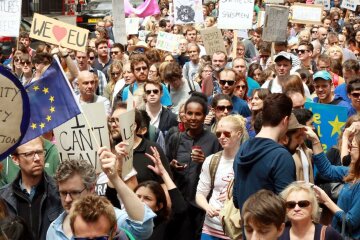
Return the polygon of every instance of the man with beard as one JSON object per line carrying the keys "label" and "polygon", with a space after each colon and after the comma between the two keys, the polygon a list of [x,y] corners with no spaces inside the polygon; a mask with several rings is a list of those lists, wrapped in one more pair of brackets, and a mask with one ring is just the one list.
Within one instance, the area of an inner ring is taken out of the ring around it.
{"label": "man with beard", "polygon": [[314,183],[314,177],[312,165],[312,150],[306,147],[304,143],[306,135],[305,134],[306,126],[299,123],[294,113],[292,113],[290,117],[288,130],[284,136],[280,138],[279,143],[288,149],[288,151],[292,154],[294,161],[296,169],[296,181],[302,181]]}
{"label": "man with beard", "polygon": [[219,93],[221,93],[221,89],[219,85],[220,76],[220,72],[224,69],[227,63],[227,56],[224,52],[220,51],[218,51],[213,54],[212,58],[213,76],[212,74],[213,81],[213,85],[214,87],[213,92],[214,94]]}
{"label": "man with beard", "polygon": [[94,68],[101,71],[105,74],[106,78],[109,79],[109,77],[107,74],[108,71],[107,71],[112,62],[112,60],[109,55],[108,47],[108,43],[106,39],[98,39],[97,41],[96,39],[95,45],[97,52],[98,56],[95,60],[94,64]]}
{"label": "man with beard", "polygon": [[[132,73],[133,73],[135,78],[135,82],[128,86],[124,88],[122,95],[122,101],[126,101],[127,100],[129,91],[133,94],[139,87],[142,88],[144,84],[148,79],[149,66],[149,62],[145,54],[136,54],[135,56],[131,57],[131,65],[130,65]],[[161,104],[165,106],[171,106],[172,104],[171,98],[168,90],[164,84],[162,84],[162,87],[163,95],[161,98]]]}

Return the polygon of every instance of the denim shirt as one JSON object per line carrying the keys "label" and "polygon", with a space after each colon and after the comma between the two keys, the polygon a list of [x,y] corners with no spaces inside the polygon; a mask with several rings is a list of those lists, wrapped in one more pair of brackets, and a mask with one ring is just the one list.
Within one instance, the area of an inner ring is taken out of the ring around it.
{"label": "denim shirt", "polygon": [[[153,219],[156,215],[149,207],[145,205],[145,210],[143,222],[131,220],[128,215],[125,209],[119,209],[114,207],[115,212],[117,220],[117,224],[118,228],[122,228],[127,230],[137,239],[146,239],[150,237],[152,233],[154,225],[153,223]],[[67,238],[63,230],[62,224],[64,220],[67,215],[68,214],[64,211],[60,216],[51,223],[47,232],[46,239],[49,240],[72,240],[75,238]]]}

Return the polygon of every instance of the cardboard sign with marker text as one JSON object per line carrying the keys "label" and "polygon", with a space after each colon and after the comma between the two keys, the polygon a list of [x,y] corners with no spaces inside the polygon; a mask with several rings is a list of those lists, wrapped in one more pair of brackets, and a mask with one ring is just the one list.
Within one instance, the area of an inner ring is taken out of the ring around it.
{"label": "cardboard sign with marker text", "polygon": [[315,5],[295,3],[291,8],[292,13],[291,18],[291,22],[295,23],[306,24],[322,24],[321,20],[322,18],[322,14],[324,6],[320,5]]}
{"label": "cardboard sign with marker text", "polygon": [[208,55],[213,55],[214,52],[221,51],[226,52],[226,50],[222,36],[221,31],[215,27],[210,27],[212,28],[208,28],[200,30],[200,33],[202,37],[204,44],[204,46]]}
{"label": "cardboard sign with marker text", "polygon": [[89,31],[85,29],[77,27],[73,25],[69,24],[35,13],[34,15],[30,32],[30,38],[34,38],[51,44],[60,45],[67,48],[83,52],[86,52],[86,48]]}
{"label": "cardboard sign with marker text", "polygon": [[21,15],[21,5],[22,1],[18,0],[1,0],[0,3],[0,17],[1,15],[0,24],[0,36],[9,36],[16,37],[19,35],[19,31]]}
{"label": "cardboard sign with marker text", "polygon": [[282,42],[286,41],[287,37],[287,27],[289,14],[289,10],[288,7],[284,6],[274,5],[267,5],[265,15],[265,19],[263,31],[262,38],[263,41],[272,42]]}

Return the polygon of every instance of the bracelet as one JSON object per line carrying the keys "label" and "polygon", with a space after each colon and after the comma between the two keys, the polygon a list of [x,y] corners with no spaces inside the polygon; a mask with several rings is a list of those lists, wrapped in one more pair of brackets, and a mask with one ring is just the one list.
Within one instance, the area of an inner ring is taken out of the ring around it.
{"label": "bracelet", "polygon": [[321,142],[319,141],[315,141],[317,142],[312,142],[312,145],[315,145],[319,143],[321,144]]}

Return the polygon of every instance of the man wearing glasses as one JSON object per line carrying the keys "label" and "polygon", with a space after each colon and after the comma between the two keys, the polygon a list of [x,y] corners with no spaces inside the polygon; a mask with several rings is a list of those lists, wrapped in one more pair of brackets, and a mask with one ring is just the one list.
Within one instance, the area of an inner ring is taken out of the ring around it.
{"label": "man wearing glasses", "polygon": [[38,137],[18,147],[11,156],[15,164],[19,166],[20,171],[16,179],[11,183],[5,186],[0,189],[0,197],[4,199],[9,216],[19,216],[24,219],[33,235],[33,239],[46,239],[46,232],[51,222],[57,218],[62,211],[61,203],[54,180],[46,173],[44,172],[45,160],[44,142],[42,138]]}
{"label": "man wearing glasses", "polygon": [[314,48],[312,44],[308,42],[303,41],[301,42],[300,42],[297,50],[296,51],[301,62],[301,68],[309,69],[308,70],[312,73],[316,72],[316,63],[312,60],[312,56]]}
{"label": "man wearing glasses", "polygon": [[129,60],[129,57],[124,53],[125,49],[123,45],[119,43],[114,43],[110,51],[110,53],[112,60],[117,60],[121,61],[124,66]]}

